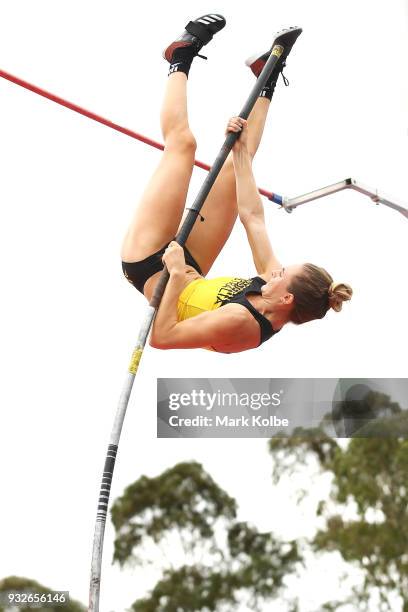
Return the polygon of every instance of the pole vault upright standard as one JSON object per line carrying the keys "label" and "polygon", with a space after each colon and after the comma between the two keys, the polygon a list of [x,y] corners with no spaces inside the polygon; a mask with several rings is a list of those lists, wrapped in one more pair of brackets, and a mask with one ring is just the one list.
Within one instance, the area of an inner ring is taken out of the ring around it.
{"label": "pole vault upright standard", "polygon": [[[94,537],[91,571],[89,611],[94,612],[99,612],[99,603],[103,542],[112,478],[120,436],[133,384],[146,342],[157,310],[169,278],[168,270],[164,268],[157,285],[154,294],[149,303],[145,318],[142,324],[119,401],[106,457],[100,490]],[[229,133],[188,214],[176,238],[177,242],[182,246],[186,241],[205,201],[226,159],[239,135],[238,133]],[[300,28],[292,28],[288,30],[284,30],[276,35],[274,39],[271,54],[256,82],[245,105],[239,115],[242,119],[247,119],[266,82],[284,51],[285,47],[293,44],[302,31]]]}

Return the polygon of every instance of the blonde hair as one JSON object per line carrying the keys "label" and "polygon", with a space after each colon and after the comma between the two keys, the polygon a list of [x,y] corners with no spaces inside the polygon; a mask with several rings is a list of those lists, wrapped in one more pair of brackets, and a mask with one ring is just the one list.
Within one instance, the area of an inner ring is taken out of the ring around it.
{"label": "blonde hair", "polygon": [[353,292],[352,288],[348,284],[342,283],[335,283],[330,275],[325,269],[309,263],[303,265],[303,271],[292,279],[288,289],[294,296],[294,307],[291,314],[291,322],[298,324],[304,323],[311,320],[323,318],[329,309],[331,308],[337,312],[341,311],[343,302],[351,299]]}
{"label": "blonde hair", "polygon": [[337,312],[340,312],[342,309],[343,302],[351,299],[353,292],[352,288],[348,285],[343,283],[338,283],[332,282],[328,290],[329,302],[331,308]]}

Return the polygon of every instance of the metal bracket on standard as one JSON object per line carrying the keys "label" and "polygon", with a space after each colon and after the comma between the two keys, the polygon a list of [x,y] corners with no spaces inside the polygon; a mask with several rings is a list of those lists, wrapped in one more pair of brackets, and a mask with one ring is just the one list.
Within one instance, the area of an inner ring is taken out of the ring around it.
{"label": "metal bracket on standard", "polygon": [[378,190],[368,187],[353,178],[348,178],[339,182],[293,198],[283,197],[281,206],[289,213],[299,206],[307,203],[347,189],[351,189],[369,197],[376,204],[382,204],[399,212],[408,219],[408,209],[383,194],[379,193]]}

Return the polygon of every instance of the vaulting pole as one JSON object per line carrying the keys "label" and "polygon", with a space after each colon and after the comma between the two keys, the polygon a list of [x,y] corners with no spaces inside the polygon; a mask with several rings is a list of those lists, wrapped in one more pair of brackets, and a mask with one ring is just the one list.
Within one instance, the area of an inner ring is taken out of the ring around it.
{"label": "vaulting pole", "polygon": [[[112,478],[120,436],[132,388],[149,332],[169,278],[168,270],[164,268],[158,282],[153,296],[149,303],[145,317],[140,330],[119,401],[106,457],[100,491],[94,538],[91,571],[89,612],[99,612],[99,605],[102,555],[104,533]],[[180,245],[184,245],[208,194],[232,148],[239,135],[238,133],[229,133],[189,212],[184,221],[176,240]],[[293,44],[302,31],[300,28],[292,28],[289,35],[287,29],[276,35],[270,57],[266,63],[251,92],[247,101],[239,115],[242,119],[247,119],[267,80],[284,50],[283,43],[286,37],[287,44]]]}

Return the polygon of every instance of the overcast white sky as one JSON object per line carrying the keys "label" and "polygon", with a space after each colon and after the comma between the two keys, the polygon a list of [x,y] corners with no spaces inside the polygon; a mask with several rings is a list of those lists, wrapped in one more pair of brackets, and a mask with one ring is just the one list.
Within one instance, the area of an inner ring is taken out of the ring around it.
{"label": "overcast white sky", "polygon": [[[51,587],[70,590],[73,597],[87,602],[92,538],[101,471],[117,401],[144,308],[144,300],[122,277],[119,252],[124,231],[147,179],[157,163],[160,153],[0,79],[1,179],[0,259],[2,284],[1,347],[1,453],[3,469],[0,578],[13,574],[30,577]],[[168,70],[160,51],[190,20],[207,12],[220,12],[227,17],[227,27],[206,50],[210,61],[196,61],[190,76],[191,123],[199,143],[197,157],[211,164],[220,147],[227,118],[240,110],[254,82],[243,61],[255,51],[269,46],[272,32],[294,24],[305,28],[285,70],[292,86],[279,86],[255,170],[259,186],[289,195],[297,195],[351,176],[408,202],[406,171],[408,146],[407,1],[294,0],[278,3],[254,0],[248,5],[230,2],[134,2],[22,0],[0,3],[0,68],[160,141],[158,114]],[[291,216],[265,200],[268,226],[278,256],[287,264],[310,260],[326,267],[337,280],[351,283],[356,295],[343,312],[298,328],[288,326],[277,338],[254,351],[236,355],[219,355],[200,350],[169,352],[147,348],[134,388],[123,433],[112,491],[112,500],[142,474],[153,476],[180,460],[200,460],[216,481],[239,500],[241,518],[289,537],[313,533],[314,513],[312,504],[302,515],[285,491],[272,491],[265,440],[155,440],[156,377],[402,377],[406,375],[406,253],[407,222],[402,216],[355,193],[346,192],[298,209]],[[146,582],[110,567],[114,532],[109,523],[106,530],[101,611],[121,611],[141,594]],[[254,269],[242,229],[238,227],[211,274],[254,275]],[[341,565],[338,561],[325,573],[324,592],[319,568],[308,573],[308,585],[320,584],[318,591],[303,597],[305,612],[335,592]],[[190,193],[193,199],[206,174],[196,169]]]}

